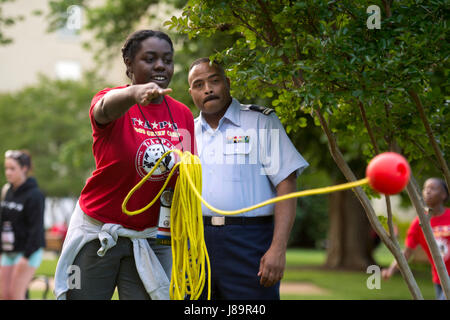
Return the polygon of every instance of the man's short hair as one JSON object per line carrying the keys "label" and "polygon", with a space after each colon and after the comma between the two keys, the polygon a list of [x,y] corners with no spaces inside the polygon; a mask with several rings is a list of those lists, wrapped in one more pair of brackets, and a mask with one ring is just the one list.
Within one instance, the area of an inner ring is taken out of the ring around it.
{"label": "man's short hair", "polygon": [[444,203],[448,201],[449,197],[449,191],[445,181],[443,179],[439,178],[433,178],[436,179],[438,181],[446,194],[446,199],[445,197]]}
{"label": "man's short hair", "polygon": [[191,66],[190,64],[189,73],[192,69],[194,66],[204,63],[209,63],[211,67],[212,66],[214,65],[221,73],[224,77],[225,76],[225,72],[223,67],[221,64],[214,60],[215,61],[211,61],[209,57],[201,57],[203,58],[199,58],[192,62]]}
{"label": "man's short hair", "polygon": [[447,186],[445,181],[443,179],[436,177],[432,177],[428,179],[427,178],[427,182],[429,180],[433,180],[438,182],[445,193],[446,195],[446,199],[445,197],[444,203],[448,201],[449,199],[449,190]]}

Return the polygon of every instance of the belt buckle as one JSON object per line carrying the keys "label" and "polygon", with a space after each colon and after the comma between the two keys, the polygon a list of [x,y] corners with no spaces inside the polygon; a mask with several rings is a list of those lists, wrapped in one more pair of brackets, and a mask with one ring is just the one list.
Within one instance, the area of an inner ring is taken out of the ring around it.
{"label": "belt buckle", "polygon": [[224,226],[225,224],[225,217],[223,216],[212,216],[211,219],[211,225],[216,226]]}

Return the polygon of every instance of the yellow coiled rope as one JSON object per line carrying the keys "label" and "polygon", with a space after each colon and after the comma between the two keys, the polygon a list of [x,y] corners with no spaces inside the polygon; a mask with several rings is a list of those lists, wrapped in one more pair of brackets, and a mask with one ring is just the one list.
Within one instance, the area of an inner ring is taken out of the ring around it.
{"label": "yellow coiled rope", "polygon": [[[170,217],[173,261],[170,286],[170,299],[175,300],[184,300],[188,295],[191,300],[197,300],[203,291],[206,279],[205,273],[208,277],[208,301],[210,298],[210,263],[204,240],[203,221],[201,209],[201,203],[213,211],[222,215],[234,215],[250,211],[261,207],[288,199],[334,192],[357,187],[369,183],[367,178],[352,182],[339,185],[296,192],[273,198],[255,205],[238,210],[226,211],[215,208],[203,199],[201,195],[202,185],[201,159],[191,153],[173,149],[165,153],[156,163],[152,170],[134,187],[130,191],[124,200],[122,206],[122,211],[128,215],[134,215],[142,213],[151,207],[161,195],[178,167],[179,175],[174,192]],[[175,164],[162,188],[152,201],[143,208],[133,211],[127,210],[126,206],[133,193],[143,185],[154,172],[165,157],[173,152],[180,156],[180,161]]]}

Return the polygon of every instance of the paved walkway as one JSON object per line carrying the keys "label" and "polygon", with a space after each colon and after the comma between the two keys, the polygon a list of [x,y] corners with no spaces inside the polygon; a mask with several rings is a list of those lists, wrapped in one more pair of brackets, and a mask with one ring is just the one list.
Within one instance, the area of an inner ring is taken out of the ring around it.
{"label": "paved walkway", "polygon": [[319,287],[311,283],[297,282],[281,282],[280,289],[280,293],[283,294],[294,294],[317,295],[324,295],[329,294],[329,291]]}

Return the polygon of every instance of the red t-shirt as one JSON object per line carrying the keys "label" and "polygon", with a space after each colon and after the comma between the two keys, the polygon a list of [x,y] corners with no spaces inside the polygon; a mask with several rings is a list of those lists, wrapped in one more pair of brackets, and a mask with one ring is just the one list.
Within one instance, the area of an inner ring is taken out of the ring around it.
{"label": "red t-shirt", "polygon": [[[439,216],[435,216],[430,219],[430,224],[440,252],[446,267],[448,273],[450,269],[450,208],[446,208],[445,212]],[[432,267],[432,281],[437,284],[441,284],[440,283],[437,271],[432,259],[431,253],[429,249],[424,235],[419,223],[420,223],[417,216],[413,221],[408,231],[405,243],[406,246],[412,249],[416,248],[417,245],[421,245],[427,255]]]}
{"label": "red t-shirt", "polygon": [[[90,110],[90,118],[93,131],[93,154],[95,159],[96,167],[81,193],[79,200],[80,207],[87,215],[104,223],[115,223],[134,230],[142,230],[146,228],[156,226],[159,214],[160,204],[159,200],[151,207],[141,214],[129,216],[122,212],[121,206],[124,199],[132,188],[152,169],[156,161],[167,151],[174,148],[181,149],[182,144],[184,151],[189,151],[194,154],[195,141],[193,116],[188,107],[168,96],[165,97],[173,117],[173,123],[165,103],[141,106],[144,118],[137,105],[132,106],[123,116],[105,126],[99,126],[93,118],[93,107],[108,91],[127,87],[125,86],[113,88],[107,88],[97,93],[92,100]],[[169,170],[161,165],[144,185],[132,195],[127,205],[128,210],[133,211],[144,207],[154,198],[161,188],[176,161],[176,155],[171,153],[171,160],[168,164]],[[175,174],[168,185],[174,187],[176,179]],[[145,119],[149,122],[149,126],[145,124]]]}

